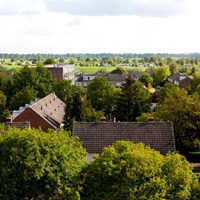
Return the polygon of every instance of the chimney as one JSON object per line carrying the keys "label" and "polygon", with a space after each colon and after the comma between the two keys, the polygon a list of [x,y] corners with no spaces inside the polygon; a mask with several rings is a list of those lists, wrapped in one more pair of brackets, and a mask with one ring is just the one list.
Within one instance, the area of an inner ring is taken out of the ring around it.
{"label": "chimney", "polygon": [[100,118],[101,122],[106,122],[106,117],[102,117]]}
{"label": "chimney", "polygon": [[6,122],[11,123],[12,123],[12,116],[10,116],[6,118]]}
{"label": "chimney", "polygon": [[153,122],[154,121],[154,117],[148,117],[148,122]]}

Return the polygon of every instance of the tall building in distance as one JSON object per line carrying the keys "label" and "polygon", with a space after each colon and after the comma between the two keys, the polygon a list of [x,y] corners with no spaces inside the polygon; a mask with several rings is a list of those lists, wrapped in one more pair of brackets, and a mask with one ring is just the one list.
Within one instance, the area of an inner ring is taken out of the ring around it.
{"label": "tall building in distance", "polygon": [[76,82],[75,81],[75,66],[73,65],[65,64],[61,63],[59,64],[45,65],[45,66],[52,74],[53,78],[54,78],[62,80],[71,80],[72,83]]}

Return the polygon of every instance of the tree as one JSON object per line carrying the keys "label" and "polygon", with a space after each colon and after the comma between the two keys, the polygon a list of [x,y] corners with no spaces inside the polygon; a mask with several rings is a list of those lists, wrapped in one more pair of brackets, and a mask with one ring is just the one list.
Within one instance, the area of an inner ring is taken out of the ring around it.
{"label": "tree", "polygon": [[59,60],[59,63],[65,63],[65,59],[63,58],[59,58],[58,62]]}
{"label": "tree", "polygon": [[133,79],[129,77],[123,85],[122,84],[121,90],[116,101],[116,108],[115,112],[116,114],[117,120],[122,121],[136,121],[136,119],[141,113],[142,112],[147,112],[150,108],[150,92],[146,89],[145,89],[143,85],[140,81],[136,81]]}
{"label": "tree", "polygon": [[6,107],[6,96],[2,93],[4,92],[0,91],[0,122],[4,122],[9,115],[9,112],[7,108]]}
{"label": "tree", "polygon": [[170,72],[169,66],[165,66],[167,65],[163,66],[162,66],[155,68],[153,76],[153,79],[155,83],[156,84],[160,85],[161,84],[169,77],[171,73]]}
{"label": "tree", "polygon": [[35,84],[33,85],[34,89],[38,92],[38,97],[44,97],[51,93],[52,91],[53,80],[52,75],[46,68],[41,66],[37,66],[34,70],[35,70],[36,79],[35,80]]}
{"label": "tree", "polygon": [[105,116],[103,115],[105,114],[101,111],[97,111],[93,108],[92,107],[90,101],[89,102],[86,95],[85,95],[83,96],[82,97],[82,109],[83,121],[86,122],[95,122],[100,121],[101,117]]}
{"label": "tree", "polygon": [[106,115],[110,114],[113,110],[114,105],[115,101],[115,88],[109,83],[105,77],[98,77],[94,79],[88,84],[87,90],[87,94],[88,98],[90,101],[93,108],[98,111],[102,111],[105,112]]}
{"label": "tree", "polygon": [[113,74],[128,74],[128,73],[127,69],[126,69],[122,67],[117,67],[117,68],[111,71],[110,73]]}
{"label": "tree", "polygon": [[26,66],[22,68],[18,71],[15,71],[13,74],[12,79],[13,95],[17,93],[19,91],[26,87],[34,87],[36,82],[36,74],[33,68],[27,67]]}
{"label": "tree", "polygon": [[56,199],[70,199],[72,200],[79,199],[76,177],[86,163],[86,151],[81,146],[77,138],[71,137],[65,132],[61,130],[57,132],[52,131],[45,133],[40,130],[29,130],[9,129],[4,135],[0,134],[0,155],[1,159],[0,166],[0,195],[1,199]]}
{"label": "tree", "polygon": [[177,89],[178,86],[172,83],[168,82],[162,87],[161,86],[159,98],[159,103],[162,103],[166,98],[170,98],[170,95],[175,92],[178,92],[176,91],[180,89]]}
{"label": "tree", "polygon": [[171,62],[169,65],[170,70],[171,74],[178,72],[179,72],[179,66],[174,60],[172,61]]}
{"label": "tree", "polygon": [[198,94],[200,97],[200,71],[198,71],[193,74],[193,79],[191,79],[190,88],[190,92],[193,93]]}
{"label": "tree", "polygon": [[174,125],[174,129],[177,149],[181,152],[187,152],[187,150],[191,148],[192,143],[195,137],[198,137],[198,133],[200,130],[200,97],[196,96],[188,95],[188,93],[186,90],[178,88],[179,87],[174,87],[174,88],[170,90],[170,89],[165,90],[165,96],[162,100],[158,106],[154,116],[156,120],[167,121],[172,121]]}
{"label": "tree", "polygon": [[83,121],[83,104],[81,90],[77,86],[73,86],[72,89],[70,96],[69,95],[68,99],[65,103],[65,109],[64,124],[64,128],[69,131],[72,131],[74,121],[79,121],[77,122]]}
{"label": "tree", "polygon": [[149,83],[150,85],[153,81],[153,78],[147,73],[145,73],[141,75],[139,79],[139,81],[143,83],[144,84],[146,85],[144,86],[148,86]]}
{"label": "tree", "polygon": [[191,165],[181,155],[177,154],[171,155],[171,154],[164,156],[149,147],[143,145],[142,143],[136,144],[126,141],[117,141],[112,146],[105,148],[101,154],[83,170],[83,183],[82,185],[83,189],[81,193],[81,199],[105,200],[106,199],[112,200],[131,199],[129,200],[147,199],[151,200],[158,199],[183,199],[185,200],[194,198],[193,191],[198,186],[198,180],[197,176],[193,174]]}
{"label": "tree", "polygon": [[53,59],[55,58],[47,58],[44,62],[43,64],[46,65],[55,64],[57,62]]}
{"label": "tree", "polygon": [[10,80],[10,76],[3,72],[0,72],[0,89],[4,94],[8,88],[7,87],[8,83]]}
{"label": "tree", "polygon": [[37,96],[37,91],[36,91],[31,87],[25,87],[25,88],[16,93],[11,99],[9,108],[11,109],[9,110],[14,110],[19,109],[19,107],[23,106],[27,103],[28,103],[32,100],[34,100]]}
{"label": "tree", "polygon": [[83,105],[82,97],[82,93],[81,88],[77,87],[79,86],[73,85],[72,86],[71,81],[67,80],[57,80],[54,82],[53,89],[54,90],[56,95],[63,101],[65,102],[65,109],[64,124],[64,128],[71,131],[72,130],[72,126],[74,121],[83,121],[83,112],[82,103]]}

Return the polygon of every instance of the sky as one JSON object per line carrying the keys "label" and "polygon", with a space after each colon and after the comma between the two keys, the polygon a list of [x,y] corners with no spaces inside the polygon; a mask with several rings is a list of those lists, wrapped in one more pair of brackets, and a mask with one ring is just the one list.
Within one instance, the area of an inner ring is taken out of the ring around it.
{"label": "sky", "polygon": [[0,53],[49,53],[54,54],[59,53],[63,54],[68,53],[196,53],[200,53],[200,11],[199,13],[200,4],[200,0],[8,0],[0,0]]}

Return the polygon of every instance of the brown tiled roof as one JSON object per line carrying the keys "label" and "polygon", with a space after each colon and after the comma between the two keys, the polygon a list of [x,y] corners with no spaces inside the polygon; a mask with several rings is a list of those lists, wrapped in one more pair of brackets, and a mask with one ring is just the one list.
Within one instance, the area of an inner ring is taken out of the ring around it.
{"label": "brown tiled roof", "polygon": [[142,142],[154,149],[160,151],[163,155],[170,151],[175,151],[175,144],[173,128],[173,124],[170,122],[138,122],[140,123],[134,122],[111,122],[89,123],[80,123],[76,122],[73,127],[73,136],[79,136],[79,137],[83,144],[83,147],[87,149],[88,153],[101,153],[103,148],[112,145],[115,141],[120,140],[126,140],[131,141],[137,143]]}
{"label": "brown tiled roof", "polygon": [[5,122],[4,125],[4,129],[7,130],[9,129],[7,128],[14,128],[25,129],[27,129],[25,128],[30,129],[30,122]]}
{"label": "brown tiled roof", "polygon": [[57,128],[58,128],[63,121],[63,118],[65,113],[64,109],[66,104],[55,95],[51,93],[47,96],[35,103],[28,108],[30,108],[39,115],[43,118],[54,127]]}
{"label": "brown tiled roof", "polygon": [[47,96],[34,103],[28,107],[21,113],[15,118],[13,120],[17,121],[16,119],[24,112],[26,112],[26,109],[30,109],[33,111],[47,122],[53,127],[56,129],[59,128],[59,127],[63,121],[63,118],[65,113],[64,108],[65,110],[65,103],[61,100],[54,94],[53,95],[52,93]]}

